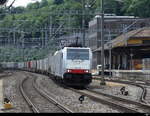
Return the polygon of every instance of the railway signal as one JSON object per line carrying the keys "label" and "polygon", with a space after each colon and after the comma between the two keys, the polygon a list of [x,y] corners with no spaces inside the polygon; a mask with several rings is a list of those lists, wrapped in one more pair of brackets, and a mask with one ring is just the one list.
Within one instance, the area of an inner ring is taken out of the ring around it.
{"label": "railway signal", "polygon": [[84,97],[86,96],[82,95],[79,97],[80,104],[81,102],[81,105],[84,100]]}

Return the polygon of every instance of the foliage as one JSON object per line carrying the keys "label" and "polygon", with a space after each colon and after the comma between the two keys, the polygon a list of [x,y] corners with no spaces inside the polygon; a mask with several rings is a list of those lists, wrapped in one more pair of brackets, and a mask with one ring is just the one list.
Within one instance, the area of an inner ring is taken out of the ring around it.
{"label": "foliage", "polygon": [[108,0],[104,2],[104,9],[105,13],[113,13],[117,15],[123,15],[122,11],[121,10],[121,9],[123,5],[123,4],[124,3],[113,0]]}
{"label": "foliage", "polygon": [[148,17],[150,17],[150,6],[149,8],[150,4],[150,0],[124,0],[124,9],[126,12],[126,14],[132,15],[145,18]]}
{"label": "foliage", "polygon": [[[15,30],[16,38],[21,38],[23,35],[21,31],[24,31],[24,37],[33,38],[43,38],[43,32],[44,28],[49,28],[50,23],[52,22],[52,27],[55,28],[61,27],[66,28],[82,28],[82,18],[84,17],[85,19],[86,28],[88,28],[88,22],[93,18],[95,14],[87,16],[88,13],[92,11],[93,12],[101,12],[101,0],[42,0],[41,2],[37,2],[29,4],[26,8],[22,7],[12,7],[9,11],[5,9],[1,8],[0,11],[0,37],[2,36],[10,38],[13,38],[13,33]],[[145,17],[150,17],[150,0],[104,0],[104,9],[105,13],[120,15],[132,15],[147,18]],[[91,6],[85,8],[85,12],[84,16],[81,15],[83,12],[83,6],[84,8],[83,2],[87,3],[85,2],[88,1]],[[70,10],[75,11],[75,10],[79,12],[79,14],[70,14]],[[53,42],[54,46],[52,47],[55,49],[56,42],[52,40],[52,37],[48,37],[50,38],[50,42]],[[64,11],[67,13],[63,13],[59,14],[60,11]],[[61,34],[63,35],[68,33],[70,32],[65,32]],[[16,57],[17,61],[21,59]],[[43,54],[39,56],[44,56]],[[38,57],[39,59],[38,55],[34,55]],[[61,35],[57,35],[55,36],[59,36]],[[32,51],[31,54],[33,53]]]}
{"label": "foliage", "polygon": [[65,1],[63,0],[54,0],[54,2],[53,3],[58,5],[63,3]]}
{"label": "foliage", "polygon": [[0,47],[0,62],[12,62],[10,61],[18,62],[30,60],[36,60],[40,59],[44,57],[49,53],[53,53],[56,49],[55,50],[53,44],[52,47],[48,48],[26,48],[22,49],[18,48],[13,48],[15,47],[11,46]]}

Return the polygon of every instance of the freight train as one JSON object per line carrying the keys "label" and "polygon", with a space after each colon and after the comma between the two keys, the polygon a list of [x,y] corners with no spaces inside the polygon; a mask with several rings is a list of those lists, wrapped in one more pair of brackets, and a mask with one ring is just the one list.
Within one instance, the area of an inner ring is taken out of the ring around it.
{"label": "freight train", "polygon": [[46,74],[50,76],[51,77],[50,75],[53,75],[54,79],[67,85],[74,86],[85,86],[89,85],[92,81],[91,67],[92,65],[92,53],[90,48],[82,47],[64,47],[64,48],[54,53],[56,54],[52,55],[50,54],[45,58],[40,60],[36,60],[32,61],[14,63],[12,62],[2,63],[2,66],[5,68],[13,68],[20,69],[33,72]]}

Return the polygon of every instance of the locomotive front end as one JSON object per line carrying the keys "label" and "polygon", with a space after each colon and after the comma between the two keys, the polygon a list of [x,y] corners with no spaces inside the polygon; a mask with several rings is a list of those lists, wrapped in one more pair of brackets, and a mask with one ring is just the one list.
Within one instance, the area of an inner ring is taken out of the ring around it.
{"label": "locomotive front end", "polygon": [[91,70],[91,64],[92,54],[90,49],[88,48],[67,48],[66,51],[65,69],[65,72],[63,78],[64,76],[64,82],[69,85],[80,86],[85,86],[91,83],[92,79]]}

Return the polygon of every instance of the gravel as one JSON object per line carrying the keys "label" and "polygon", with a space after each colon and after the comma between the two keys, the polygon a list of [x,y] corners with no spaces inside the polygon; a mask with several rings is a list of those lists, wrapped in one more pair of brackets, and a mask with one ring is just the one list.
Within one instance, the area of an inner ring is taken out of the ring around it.
{"label": "gravel", "polygon": [[145,99],[149,104],[150,106],[150,86],[148,86],[146,87],[147,91],[147,94],[145,98]]}
{"label": "gravel", "polygon": [[81,95],[72,91],[59,86],[60,85],[57,85],[50,79],[46,76],[41,76],[37,75],[38,77],[42,77],[43,78],[38,78],[37,81],[38,86],[42,87],[42,88],[50,94],[55,99],[66,106],[73,110],[74,112],[79,113],[92,113],[90,112],[99,113],[97,112],[104,113],[119,113],[119,111],[115,109],[113,109],[107,105],[106,105],[99,103],[95,102],[87,97],[85,97],[85,99],[83,103],[81,104],[78,99]]}
{"label": "gravel", "polygon": [[[142,89],[140,87],[132,86],[134,85],[122,84],[110,82],[107,82],[106,85],[108,84],[108,86],[99,86],[100,81],[96,80],[94,80],[92,84],[91,83],[90,88],[92,87],[93,90],[98,91],[112,95],[119,97],[125,98],[130,100],[139,101],[140,99],[140,97],[142,93]],[[127,92],[128,90],[129,95],[125,96],[121,94],[120,90],[124,85],[126,89]],[[116,84],[115,85],[117,86],[110,86],[112,85]]]}
{"label": "gravel", "polygon": [[12,76],[7,77],[3,78],[3,86],[4,90],[3,88],[4,97],[8,98],[12,103],[13,105],[13,109],[5,110],[3,111],[7,113],[7,112],[18,113],[20,112],[27,113],[31,112],[23,98],[19,90],[19,84],[26,76],[20,72],[16,71],[15,71]]}
{"label": "gravel", "polygon": [[63,111],[61,110],[52,103],[50,103],[47,99],[43,98],[44,97],[40,95],[34,88],[32,83],[34,78],[35,77],[30,77],[24,84],[25,91],[28,95],[29,99],[32,100],[33,104],[34,102],[35,104],[39,110],[41,114],[42,113],[63,113]]}
{"label": "gravel", "polygon": [[[121,112],[116,109],[111,107],[110,106],[99,103],[92,100],[87,97],[85,97],[85,99],[81,105],[80,101],[78,99],[81,95],[77,93],[62,87],[55,83],[49,78],[48,77],[43,75],[31,73],[34,75],[38,77],[37,80],[37,84],[51,95],[54,99],[68,107],[76,113],[119,113]],[[3,79],[4,93],[4,97],[6,97],[10,99],[13,104],[13,109],[8,110],[4,110],[4,112],[26,113],[31,112],[28,106],[22,97],[22,96],[18,88],[19,88],[19,84],[27,75],[24,73],[17,71],[15,71],[12,76],[8,77],[6,77]],[[134,100],[139,100],[140,93],[143,91],[139,88],[135,86],[126,85],[126,89],[129,91],[129,95],[128,96],[124,96],[120,94],[120,88],[125,85],[115,86],[101,86],[99,85],[99,81],[94,81],[90,84],[91,88],[92,86],[95,90],[107,93],[121,97]],[[33,95],[33,99],[34,97],[36,101],[41,101],[34,96],[36,95]],[[28,92],[29,90],[31,88],[28,88]],[[42,105],[39,107],[43,107]]]}

